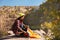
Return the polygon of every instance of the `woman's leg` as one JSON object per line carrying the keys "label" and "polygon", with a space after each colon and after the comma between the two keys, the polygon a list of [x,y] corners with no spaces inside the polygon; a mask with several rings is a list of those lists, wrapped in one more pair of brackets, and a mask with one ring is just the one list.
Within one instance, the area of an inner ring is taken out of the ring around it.
{"label": "woman's leg", "polygon": [[20,36],[23,32],[18,32],[18,30],[15,34],[16,36]]}

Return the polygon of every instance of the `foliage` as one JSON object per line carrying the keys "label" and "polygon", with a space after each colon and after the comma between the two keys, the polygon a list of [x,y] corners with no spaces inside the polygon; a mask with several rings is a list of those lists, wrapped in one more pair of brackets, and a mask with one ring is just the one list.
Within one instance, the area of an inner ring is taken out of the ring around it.
{"label": "foliage", "polygon": [[59,37],[60,33],[60,20],[59,22],[60,18],[60,1],[58,0],[47,0],[46,2],[41,5],[40,6],[40,10],[39,8],[40,12],[40,13],[44,14],[43,18],[45,19],[42,19],[46,21],[41,25],[45,25],[44,26],[49,28],[54,32],[55,38],[54,40],[60,40],[60,35]]}

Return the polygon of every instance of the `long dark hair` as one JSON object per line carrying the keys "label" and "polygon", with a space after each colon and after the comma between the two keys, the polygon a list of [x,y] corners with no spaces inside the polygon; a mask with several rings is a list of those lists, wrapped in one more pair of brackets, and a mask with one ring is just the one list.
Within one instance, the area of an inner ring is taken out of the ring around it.
{"label": "long dark hair", "polygon": [[17,22],[17,20],[20,20],[21,18],[22,17],[18,17],[14,22],[11,29],[13,30],[11,31],[16,30]]}
{"label": "long dark hair", "polygon": [[19,20],[22,18],[20,17],[19,17],[14,21]]}

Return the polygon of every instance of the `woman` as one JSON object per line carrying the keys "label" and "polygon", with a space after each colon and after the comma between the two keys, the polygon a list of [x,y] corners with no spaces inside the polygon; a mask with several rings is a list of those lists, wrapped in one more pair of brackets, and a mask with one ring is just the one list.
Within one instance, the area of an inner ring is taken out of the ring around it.
{"label": "woman", "polygon": [[20,36],[27,36],[28,38],[29,35],[27,31],[27,30],[29,27],[23,23],[23,22],[25,15],[26,14],[20,13],[19,12],[20,17],[17,19],[15,21],[13,25],[12,30],[15,34],[15,35]]}

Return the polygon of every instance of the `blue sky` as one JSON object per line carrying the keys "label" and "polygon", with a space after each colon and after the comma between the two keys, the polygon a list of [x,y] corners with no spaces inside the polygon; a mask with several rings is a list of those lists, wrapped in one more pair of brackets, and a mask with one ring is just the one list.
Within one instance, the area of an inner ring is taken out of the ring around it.
{"label": "blue sky", "polygon": [[0,0],[0,6],[38,6],[44,2],[46,1],[44,0]]}

